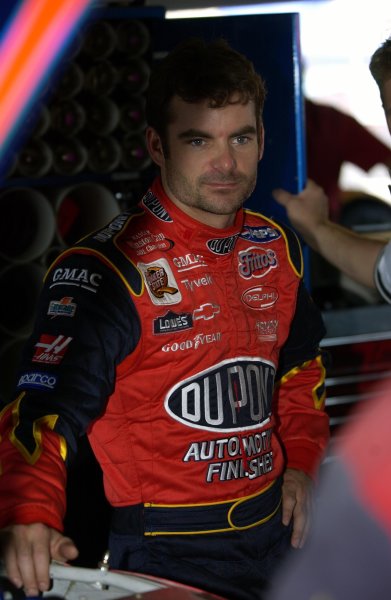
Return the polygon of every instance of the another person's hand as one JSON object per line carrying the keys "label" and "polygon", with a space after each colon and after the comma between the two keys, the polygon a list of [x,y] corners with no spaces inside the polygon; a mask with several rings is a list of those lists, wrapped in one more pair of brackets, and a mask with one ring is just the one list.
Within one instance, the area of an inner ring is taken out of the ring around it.
{"label": "another person's hand", "polygon": [[286,208],[288,217],[292,224],[308,243],[312,246],[316,245],[316,236],[318,228],[328,221],[329,205],[328,199],[321,187],[309,180],[304,190],[300,193],[295,195],[281,189],[274,190],[273,195],[277,202]]}
{"label": "another person's hand", "polygon": [[282,494],[282,521],[284,525],[288,526],[293,518],[293,528],[291,540],[291,545],[295,548],[301,548],[305,543],[308,533],[310,525],[312,510],[312,490],[313,484],[311,478],[302,471],[288,468],[285,472],[283,479]]}
{"label": "another person's hand", "polygon": [[49,573],[49,567],[51,560],[63,562],[77,558],[78,550],[71,539],[64,536],[56,530],[39,523],[27,525],[12,525],[0,531],[0,543],[1,557],[4,563],[7,576],[16,587],[23,587],[27,596],[38,596],[39,592],[43,592],[49,589],[50,580]]}

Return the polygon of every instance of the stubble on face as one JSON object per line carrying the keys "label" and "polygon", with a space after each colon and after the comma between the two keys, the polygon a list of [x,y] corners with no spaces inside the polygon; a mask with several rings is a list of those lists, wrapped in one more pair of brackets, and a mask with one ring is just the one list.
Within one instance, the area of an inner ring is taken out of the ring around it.
{"label": "stubble on face", "polygon": [[211,108],[207,102],[197,104],[187,103],[178,98],[173,98],[171,108],[173,116],[163,143],[164,153],[160,154],[157,161],[160,167],[163,185],[172,201],[194,218],[201,222],[220,228],[228,227],[233,223],[237,212],[252,193],[256,184],[258,163],[263,151],[263,129],[258,133],[254,106],[252,102],[243,104],[233,98],[233,102],[219,108]]}
{"label": "stubble on face", "polygon": [[[216,215],[229,215],[238,211],[249,197],[255,188],[257,177],[257,171],[255,170],[251,177],[240,174],[208,174],[202,175],[192,180],[185,175],[175,167],[174,163],[168,157],[165,164],[165,178],[168,188],[175,197],[180,199],[183,204],[191,208]],[[229,189],[230,183],[234,189]]]}

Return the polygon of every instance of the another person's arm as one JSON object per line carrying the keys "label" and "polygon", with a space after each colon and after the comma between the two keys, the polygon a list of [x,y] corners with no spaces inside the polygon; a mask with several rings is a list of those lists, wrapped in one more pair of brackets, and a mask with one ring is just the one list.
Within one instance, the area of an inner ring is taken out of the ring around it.
{"label": "another person's arm", "polygon": [[275,190],[273,194],[276,200],[286,208],[288,216],[292,224],[302,236],[305,242],[332,264],[354,280],[370,287],[375,287],[374,271],[379,255],[385,246],[385,242],[364,237],[330,221],[328,217],[328,200],[322,189],[310,180],[306,187],[301,193],[294,195],[284,190]]}

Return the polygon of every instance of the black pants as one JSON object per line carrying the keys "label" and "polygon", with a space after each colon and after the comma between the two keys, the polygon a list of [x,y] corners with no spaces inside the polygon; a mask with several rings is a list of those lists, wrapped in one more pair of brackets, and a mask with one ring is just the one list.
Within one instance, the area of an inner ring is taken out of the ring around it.
{"label": "black pants", "polygon": [[281,520],[281,509],[266,523],[240,531],[236,530],[218,533],[179,535],[161,535],[145,536],[142,521],[142,504],[131,508],[125,520],[127,510],[122,510],[114,516],[109,546],[111,568],[131,571],[152,575],[185,584],[220,595],[230,600],[257,600],[262,598],[277,567],[290,549],[291,527],[283,526]]}

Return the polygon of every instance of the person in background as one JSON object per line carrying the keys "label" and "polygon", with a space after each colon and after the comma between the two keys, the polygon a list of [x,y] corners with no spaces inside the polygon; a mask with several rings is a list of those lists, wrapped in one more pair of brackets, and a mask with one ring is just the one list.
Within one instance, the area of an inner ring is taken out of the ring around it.
{"label": "person in background", "polygon": [[9,579],[32,595],[49,587],[49,561],[74,559],[78,550],[63,530],[67,467],[76,451],[78,437],[86,433],[102,470],[106,495],[113,509],[109,547],[111,568],[139,572],[175,580],[237,600],[261,598],[275,570],[291,547],[302,548],[310,524],[313,482],[329,438],[328,418],[324,408],[324,368],[319,345],[324,332],[323,322],[303,283],[301,248],[291,229],[241,207],[254,189],[264,143],[262,115],[266,87],[249,60],[220,40],[208,44],[197,39],[186,41],[161,61],[151,76],[146,106],[148,150],[161,172],[136,208],[116,217],[107,227],[85,238],[61,255],[47,272],[34,331],[26,346],[14,399],[0,414],[0,520],[3,559]]}
{"label": "person in background", "polygon": [[323,189],[328,199],[329,219],[335,222],[339,222],[344,200],[344,194],[339,184],[341,169],[345,162],[349,162],[368,172],[375,165],[382,164],[391,169],[391,148],[376,137],[366,128],[353,117],[335,107],[318,103],[306,98],[305,105],[307,171],[308,177]]}
{"label": "person in background", "polygon": [[[376,287],[387,302],[391,302],[391,242],[366,238],[337,224],[330,220],[328,209],[328,199],[322,188],[310,179],[301,193],[295,195],[280,189],[273,192],[275,199],[286,208],[289,219],[293,225],[311,247],[330,263],[356,281],[370,287]],[[391,135],[391,36],[374,53],[370,62],[370,71],[378,86],[388,128]]]}
{"label": "person in background", "polygon": [[289,558],[275,580],[267,600],[366,600],[370,599],[387,600],[391,597],[390,557],[391,553],[391,478],[390,474],[391,442],[389,427],[391,416],[391,381],[389,380],[373,390],[371,400],[357,408],[349,425],[345,427],[335,448],[335,454],[331,463],[326,465],[315,506],[313,526],[306,547],[297,555]]}

